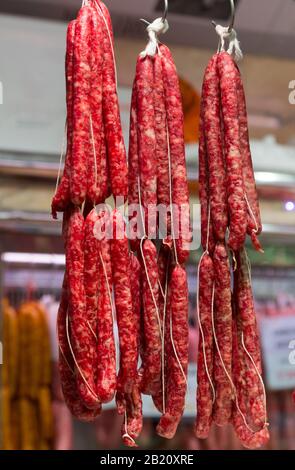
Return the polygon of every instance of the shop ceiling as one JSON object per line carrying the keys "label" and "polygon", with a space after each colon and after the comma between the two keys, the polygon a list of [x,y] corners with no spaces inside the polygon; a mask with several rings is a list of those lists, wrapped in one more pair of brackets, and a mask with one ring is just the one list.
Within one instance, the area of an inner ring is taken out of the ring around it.
{"label": "shop ceiling", "polygon": [[[295,38],[295,0],[236,0],[237,12],[235,25],[246,51],[263,55],[274,55],[281,57],[295,58],[294,42]],[[172,25],[166,39],[177,44],[195,47],[215,47],[214,31],[210,25],[210,19],[226,21],[226,17],[230,13],[228,0],[170,0],[169,22]],[[110,0],[106,2],[111,12],[116,33],[125,37],[135,36],[139,37],[142,33],[143,26],[137,21],[142,17],[151,19],[160,14],[158,10],[164,2],[157,0]],[[81,0],[9,0],[1,2],[0,12],[32,16],[63,21],[73,18],[77,10],[81,4]]]}

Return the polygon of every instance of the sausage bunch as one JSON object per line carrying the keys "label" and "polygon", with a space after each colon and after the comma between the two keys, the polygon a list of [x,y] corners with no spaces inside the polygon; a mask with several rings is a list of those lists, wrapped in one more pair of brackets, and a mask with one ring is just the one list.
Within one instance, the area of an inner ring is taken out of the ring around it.
{"label": "sausage bunch", "polygon": [[[66,255],[66,271],[58,317],[58,334],[60,354],[59,366],[64,397],[69,408],[74,416],[81,420],[90,421],[100,414],[102,405],[111,401],[116,395],[119,414],[126,414],[128,421],[128,430],[123,434],[129,445],[135,445],[134,439],[139,435],[142,425],[141,398],[139,392],[139,380],[137,369],[140,342],[139,338],[140,306],[132,300],[138,297],[134,293],[134,287],[139,289],[140,277],[140,267],[129,252],[129,247],[123,217],[117,209],[110,214],[102,209],[99,213],[95,208],[83,214],[79,207],[72,205],[65,211],[63,231]],[[119,371],[116,370],[116,351],[114,335],[114,323],[116,315],[119,337]]]}
{"label": "sausage bunch", "polygon": [[253,245],[258,251],[263,251],[257,238],[262,229],[259,206],[250,151],[245,96],[240,71],[231,56],[226,51],[213,55],[208,65],[204,77],[201,108],[199,154],[199,173],[202,243],[204,251],[199,264],[199,284],[197,297],[200,334],[198,361],[198,378],[196,434],[200,439],[208,437],[212,421],[221,426],[231,421],[239,438],[245,447],[256,448],[267,442],[268,436],[264,385],[261,376],[261,364],[259,340],[252,293],[249,264],[244,246],[247,233],[251,238]]}
{"label": "sausage bunch", "polygon": [[[188,294],[187,277],[184,264],[188,257],[191,236],[189,218],[189,196],[186,170],[182,107],[178,76],[170,50],[165,45],[158,45],[155,54],[142,53],[138,57],[132,95],[130,127],[129,154],[128,194],[131,246],[137,254],[135,258],[139,264],[141,281],[140,290],[135,293],[138,299],[142,298],[141,317],[140,354],[141,358],[140,377],[140,393],[151,395],[155,405],[162,414],[157,430],[158,434],[169,439],[173,439],[184,410],[187,384],[188,350]],[[158,251],[154,242],[157,238],[160,246]]]}
{"label": "sausage bunch", "polygon": [[[52,202],[52,212],[55,217],[58,211],[64,212],[63,221],[63,233],[66,256],[66,268],[58,317],[59,365],[64,398],[73,415],[84,421],[90,421],[100,414],[103,404],[109,402],[116,396],[119,413],[125,414],[123,439],[129,445],[136,445],[134,440],[139,435],[142,425],[141,396],[139,392],[138,364],[140,307],[133,289],[140,284],[140,267],[135,264],[139,261],[130,255],[123,217],[116,209],[111,213],[93,208],[111,195],[126,199],[128,180],[127,160],[122,133],[118,102],[112,26],[108,10],[101,1],[87,0],[83,4],[76,19],[69,24],[67,35],[66,70],[67,110],[67,150],[64,172],[59,186]],[[116,352],[114,332],[114,318],[117,322],[119,337],[119,371],[116,370]]]}
{"label": "sausage bunch", "polygon": [[52,217],[57,218],[57,212],[63,212],[72,204],[79,206],[86,201],[90,205],[101,203],[111,195],[127,198],[127,161],[122,132],[119,110],[117,90],[112,26],[109,13],[104,3],[98,0],[87,0],[80,10],[76,19],[70,22],[67,33],[67,45],[65,65],[67,114],[66,127],[67,147],[64,171],[55,195],[52,201]]}

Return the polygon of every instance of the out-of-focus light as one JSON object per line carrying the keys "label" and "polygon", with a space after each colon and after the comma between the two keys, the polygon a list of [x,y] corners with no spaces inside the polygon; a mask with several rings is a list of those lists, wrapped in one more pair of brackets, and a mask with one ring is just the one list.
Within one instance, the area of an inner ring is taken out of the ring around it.
{"label": "out-of-focus light", "polygon": [[291,211],[295,210],[295,203],[291,201],[289,201],[285,203],[285,207],[286,211],[292,212]]}
{"label": "out-of-focus light", "polygon": [[6,252],[1,254],[1,261],[8,263],[17,263],[34,264],[57,265],[61,265],[61,266],[65,264],[65,256],[57,254],[50,254],[28,253]]}

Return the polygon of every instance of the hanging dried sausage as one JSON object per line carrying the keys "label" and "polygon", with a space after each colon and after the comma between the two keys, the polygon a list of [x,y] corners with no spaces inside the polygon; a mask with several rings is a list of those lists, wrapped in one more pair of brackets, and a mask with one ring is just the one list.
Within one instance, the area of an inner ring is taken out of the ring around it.
{"label": "hanging dried sausage", "polygon": [[171,295],[171,300],[168,325],[170,336],[170,347],[171,355],[169,361],[168,375],[166,386],[166,405],[165,412],[157,426],[157,430],[158,434],[169,439],[173,438],[184,411],[187,386],[188,348],[188,289],[186,272],[181,266],[176,266],[172,272],[169,287]]}
{"label": "hanging dried sausage", "polygon": [[76,21],[74,52],[74,93],[73,116],[73,136],[72,155],[70,185],[71,197],[72,202],[77,205],[81,204],[85,199],[87,188],[87,162],[90,149],[90,118],[91,112],[89,94],[90,96],[91,74],[90,66],[91,62],[91,54],[89,44],[91,37],[91,27],[92,9],[87,5],[81,8]]}
{"label": "hanging dried sausage", "polygon": [[181,264],[188,260],[191,238],[190,220],[189,195],[185,157],[184,132],[184,121],[179,81],[175,65],[170,50],[165,46],[161,44],[160,49],[162,56],[163,77],[169,137],[169,151],[171,167],[172,202],[178,213],[173,214],[174,236],[176,239],[176,244],[178,260]]}
{"label": "hanging dried sausage", "polygon": [[227,52],[223,52],[218,55],[217,65],[220,78],[220,83],[222,110],[224,129],[225,158],[227,174],[227,184],[228,202],[230,221],[230,233],[228,243],[229,248],[235,251],[242,247],[245,241],[247,226],[247,210],[242,168],[243,164],[240,149],[239,116],[237,92],[238,72],[232,57]]}
{"label": "hanging dried sausage", "polygon": [[73,120],[73,83],[74,75],[73,76],[74,69],[74,50],[75,30],[76,20],[74,20],[69,23],[67,31],[67,42],[65,66],[66,84],[67,121],[66,127],[67,133],[67,148],[64,172],[60,184],[52,201],[52,214],[54,218],[57,218],[57,212],[65,210],[70,201],[70,172],[72,148]]}
{"label": "hanging dried sausage", "polygon": [[214,412],[213,416],[215,423],[221,426],[229,422],[232,410],[233,391],[231,381],[232,371],[232,323],[231,286],[230,269],[228,257],[224,243],[218,242],[215,249],[213,259],[215,275],[215,285],[214,304],[215,314],[214,321],[216,353],[214,359],[214,378],[216,394],[216,400],[214,404]]}
{"label": "hanging dried sausage", "polygon": [[225,165],[223,151],[223,141],[220,102],[220,93],[217,67],[218,53],[212,57],[207,67],[205,74],[203,85],[203,125],[206,138],[206,146],[208,165],[209,187],[209,197],[211,213],[211,219],[213,227],[215,239],[220,241],[224,241],[228,223],[227,194]]}
{"label": "hanging dried sausage", "polygon": [[214,347],[212,323],[213,299],[214,275],[214,267],[212,259],[209,254],[204,254],[200,261],[199,268],[199,277],[198,281],[199,285],[197,293],[197,307],[199,315],[199,339],[198,356],[197,379],[197,414],[195,430],[197,438],[205,439],[208,437],[212,421],[213,401],[215,397],[215,393],[213,381],[213,369]]}

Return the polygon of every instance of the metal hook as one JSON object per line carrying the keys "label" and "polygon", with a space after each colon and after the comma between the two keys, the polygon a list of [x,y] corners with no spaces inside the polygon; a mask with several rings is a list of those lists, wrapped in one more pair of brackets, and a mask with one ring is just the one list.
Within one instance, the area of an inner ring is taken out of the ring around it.
{"label": "metal hook", "polygon": [[162,21],[164,24],[167,18],[169,7],[168,0],[165,0],[165,6],[164,13],[162,17]]}
{"label": "metal hook", "polygon": [[[162,17],[162,21],[164,24],[167,18],[169,7],[168,0],[165,0],[165,5],[164,12]],[[150,25],[150,22],[142,18],[139,20],[147,25]]]}
{"label": "metal hook", "polygon": [[[230,0],[231,12],[231,18],[230,23],[228,27],[228,32],[230,33],[232,30],[234,26],[235,18],[235,5],[234,0]],[[215,21],[211,21],[215,28],[216,27],[216,23]]]}

